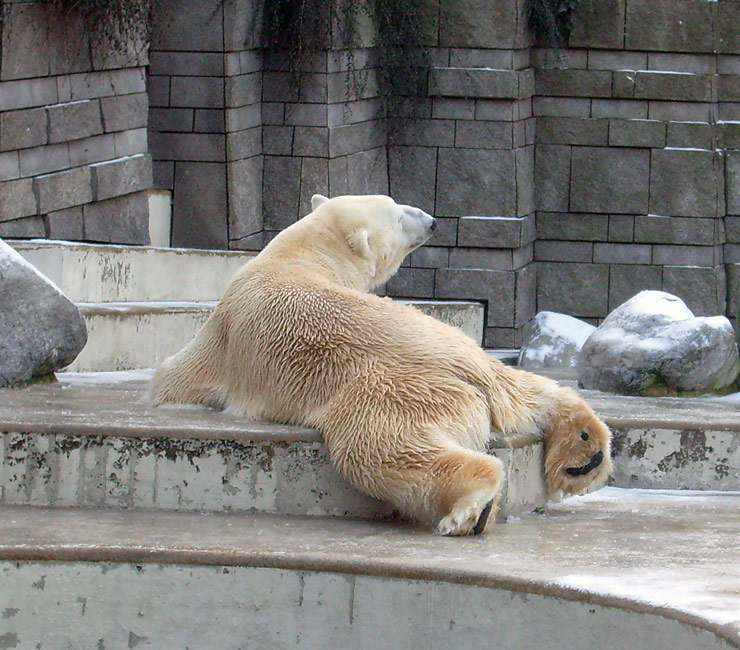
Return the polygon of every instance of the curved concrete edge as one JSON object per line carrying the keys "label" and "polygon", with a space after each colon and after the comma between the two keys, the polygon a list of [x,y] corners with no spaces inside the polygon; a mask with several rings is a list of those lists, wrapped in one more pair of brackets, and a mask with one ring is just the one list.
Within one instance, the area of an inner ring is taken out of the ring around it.
{"label": "curved concrete edge", "polygon": [[0,432],[49,435],[54,434],[89,437],[112,437],[147,439],[165,439],[186,440],[190,439],[211,440],[226,440],[241,443],[251,442],[256,443],[289,442],[318,443],[323,442],[320,434],[313,429],[280,425],[263,422],[249,423],[248,431],[244,431],[245,427],[235,430],[227,428],[219,428],[216,423],[211,427],[199,427],[182,423],[174,426],[162,424],[156,425],[140,424],[92,423],[63,421],[57,424],[45,421],[31,421],[20,424],[16,421],[0,418]]}
{"label": "curved concrete edge", "polygon": [[204,314],[208,317],[216,306],[218,301],[169,301],[133,302],[106,302],[92,303],[78,302],[76,305],[84,317],[101,316],[128,316],[182,314]]}
{"label": "curved concrete edge", "polygon": [[[240,647],[296,647],[369,650],[378,648],[379,632],[397,648],[502,647],[524,648],[553,647],[586,650],[594,647],[594,640],[605,639],[613,650],[666,646],[678,650],[725,650],[734,646],[711,632],[652,612],[643,614],[624,609],[524,592],[459,583],[344,573],[267,568],[157,564],[0,562],[0,574],[10,589],[10,607],[3,611],[5,635],[1,639],[28,647],[36,640],[52,647],[206,647],[214,649]],[[628,632],[614,637],[613,630]]]}
{"label": "curved concrete edge", "polygon": [[222,552],[187,549],[166,549],[155,547],[132,548],[111,546],[105,547],[59,545],[17,547],[0,545],[0,561],[21,562],[106,563],[139,565],[146,564],[191,566],[255,568],[374,577],[386,579],[446,583],[486,588],[520,594],[529,594],[609,608],[616,608],[639,614],[658,616],[709,632],[740,649],[740,630],[733,624],[721,624],[677,608],[653,605],[623,596],[606,595],[556,584],[547,580],[512,576],[502,572],[498,575],[466,569],[441,568],[432,562],[418,561],[411,566],[406,562],[368,558],[334,558],[308,552],[285,553],[236,551]]}
{"label": "curved concrete edge", "polygon": [[740,493],[606,489],[549,506],[545,515],[524,517],[506,525],[496,526],[486,535],[468,538],[445,538],[411,525],[331,518],[200,514],[156,511],[44,508],[21,506],[0,506],[0,559],[15,562],[102,562],[194,566],[233,566],[320,572],[471,585],[612,607],[641,614],[653,614],[709,632],[740,649],[740,567],[736,562]]}

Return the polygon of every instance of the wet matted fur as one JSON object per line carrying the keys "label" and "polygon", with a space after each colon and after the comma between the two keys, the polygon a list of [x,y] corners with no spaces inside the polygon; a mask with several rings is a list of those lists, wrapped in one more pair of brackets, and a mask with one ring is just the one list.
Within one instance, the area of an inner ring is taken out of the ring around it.
{"label": "wet matted fur", "polygon": [[388,501],[407,516],[434,526],[441,534],[464,535],[484,530],[493,520],[504,479],[502,462],[482,452],[489,438],[529,433],[545,437],[545,479],[552,495],[579,493],[604,483],[611,468],[609,431],[577,393],[548,379],[505,365],[490,356],[463,332],[427,316],[412,307],[367,293],[394,275],[404,257],[427,240],[434,229],[434,219],[422,211],[381,196],[338,197],[330,200],[316,195],[311,213],[282,232],[256,257],[239,270],[212,315],[192,342],[158,368],[152,385],[154,402],[200,403],[226,409],[241,416],[319,428],[337,468],[351,485],[374,497]]}

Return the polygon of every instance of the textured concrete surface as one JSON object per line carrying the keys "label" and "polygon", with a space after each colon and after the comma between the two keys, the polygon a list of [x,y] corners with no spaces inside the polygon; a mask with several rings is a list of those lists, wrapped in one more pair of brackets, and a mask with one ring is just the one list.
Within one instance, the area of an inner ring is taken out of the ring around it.
{"label": "textured concrete surface", "polygon": [[323,638],[328,647],[376,648],[380,629],[393,647],[592,647],[688,649],[740,647],[740,565],[737,561],[740,495],[638,491],[607,488],[586,497],[576,497],[476,538],[445,539],[409,525],[316,518],[8,507],[0,508],[0,568],[6,588],[0,597],[0,639],[30,648],[37,640],[56,648],[68,643],[78,647],[176,647],[317,647],[316,638]]}
{"label": "textured concrete surface", "polygon": [[[612,484],[623,487],[740,490],[740,413],[736,398],[702,397],[693,398],[620,396],[597,391],[583,390],[582,395],[611,428],[613,435],[612,450],[614,465]],[[568,370],[540,370],[545,374],[567,385],[576,386],[575,372]]]}
{"label": "textured concrete surface", "polygon": [[[169,510],[261,512],[296,515],[328,515],[378,518],[392,515],[391,507],[352,490],[334,469],[319,434],[314,430],[267,423],[251,422],[205,408],[169,406],[153,408],[146,402],[148,372],[61,375],[62,382],[3,392],[0,407],[0,504],[127,507]],[[510,447],[489,449],[504,462],[508,478],[502,496],[500,519],[530,511],[545,504],[546,494],[542,472],[543,443],[523,437],[510,440]]]}
{"label": "textured concrete surface", "polygon": [[195,335],[206,321],[216,305],[216,301],[202,302],[127,302],[77,303],[87,326],[88,343],[68,370],[79,372],[114,371],[157,367],[168,357],[183,348]]}
{"label": "textured concrete surface", "polygon": [[39,240],[9,242],[21,255],[59,286],[72,301],[80,303],[161,301],[214,301],[220,299],[233,273],[255,254],[238,252],[105,245]]}
{"label": "textured concrete surface", "polygon": [[[157,367],[169,356],[177,352],[190,341],[207,319],[216,305],[216,301],[184,302],[119,302],[77,303],[87,325],[88,343],[69,369],[76,372],[89,372],[112,371]],[[482,303],[459,301],[425,301],[405,301],[427,314],[463,330],[469,336],[481,344],[483,338],[484,308]],[[206,264],[199,264],[196,260],[195,268],[204,268]],[[204,263],[210,259],[204,255]]]}

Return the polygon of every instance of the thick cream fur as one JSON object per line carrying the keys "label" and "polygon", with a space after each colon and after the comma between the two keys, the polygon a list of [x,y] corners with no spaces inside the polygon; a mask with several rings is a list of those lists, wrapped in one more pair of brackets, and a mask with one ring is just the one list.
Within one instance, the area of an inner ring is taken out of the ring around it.
{"label": "thick cream fur", "polygon": [[[547,451],[545,474],[552,492],[577,493],[605,480],[609,470],[609,432],[577,394],[548,379],[509,367],[489,356],[465,334],[410,307],[366,292],[390,278],[405,256],[431,236],[433,219],[418,209],[400,205],[384,196],[340,197],[329,200],[318,195],[312,199],[313,212],[281,233],[255,258],[238,270],[219,305],[193,341],[159,367],[153,382],[154,402],[200,403],[226,409],[241,416],[314,427],[321,431],[337,468],[350,483],[367,494],[389,501],[408,516],[435,525],[444,534],[469,534],[487,502],[497,502],[504,479],[502,462],[482,452],[492,433],[498,437],[527,433],[544,435]],[[585,465],[596,450],[605,452],[605,462],[586,476],[570,477],[565,468]],[[588,431],[588,441],[580,440],[581,432]]]}

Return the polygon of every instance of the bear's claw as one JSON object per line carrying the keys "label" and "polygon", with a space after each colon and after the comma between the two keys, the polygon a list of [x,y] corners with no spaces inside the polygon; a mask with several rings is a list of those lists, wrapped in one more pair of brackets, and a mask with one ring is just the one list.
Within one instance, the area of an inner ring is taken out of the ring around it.
{"label": "bear's claw", "polygon": [[482,533],[486,530],[491,513],[495,511],[494,506],[497,500],[497,495],[491,496],[491,492],[486,490],[487,494],[470,495],[458,502],[451,512],[440,520],[437,526],[437,532],[442,535],[449,536],[463,536]]}
{"label": "bear's claw", "polygon": [[490,516],[494,501],[492,498],[486,505],[483,510],[482,510],[477,522],[473,528],[472,534],[476,535],[480,534],[485,531],[489,516]]}

